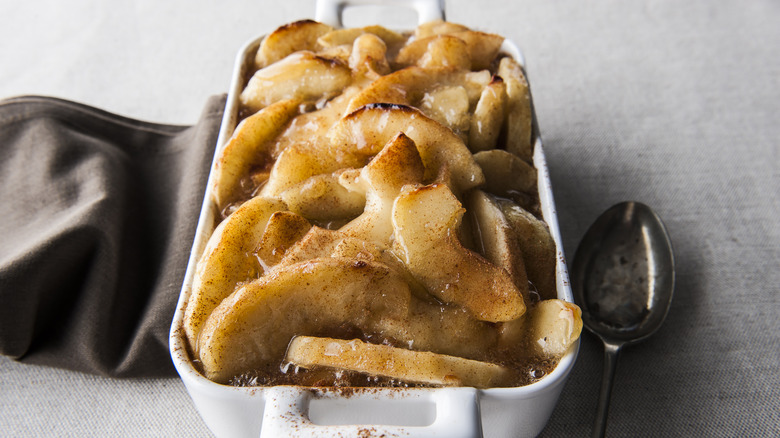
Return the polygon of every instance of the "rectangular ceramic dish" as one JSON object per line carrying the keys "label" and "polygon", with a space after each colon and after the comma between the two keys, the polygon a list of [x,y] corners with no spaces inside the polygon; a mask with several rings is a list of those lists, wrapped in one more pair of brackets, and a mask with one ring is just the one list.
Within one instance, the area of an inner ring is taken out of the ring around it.
{"label": "rectangular ceramic dish", "polygon": [[[477,436],[500,437],[534,436],[541,432],[549,418],[576,358],[579,341],[572,346],[552,372],[538,382],[523,387],[483,389],[465,388],[414,388],[326,389],[289,386],[267,387],[235,387],[218,384],[205,378],[194,368],[187,351],[182,329],[184,310],[189,297],[196,264],[212,232],[217,211],[209,191],[213,183],[209,181],[183,286],[170,332],[170,349],[173,361],[197,409],[209,428],[219,437],[348,436],[472,437]],[[538,172],[538,186],[542,212],[557,245],[557,294],[560,299],[571,302],[572,298],[546,162],[534,114],[535,142],[533,160]],[[247,43],[238,54],[217,145],[218,153],[230,137],[238,122],[238,97],[248,70],[263,36]],[[375,2],[368,0],[322,0],[317,3],[316,20],[339,28],[344,7]],[[415,9],[420,23],[444,18],[443,2],[439,0],[408,0],[394,3]],[[502,50],[523,65],[522,55],[514,44],[506,40]]]}

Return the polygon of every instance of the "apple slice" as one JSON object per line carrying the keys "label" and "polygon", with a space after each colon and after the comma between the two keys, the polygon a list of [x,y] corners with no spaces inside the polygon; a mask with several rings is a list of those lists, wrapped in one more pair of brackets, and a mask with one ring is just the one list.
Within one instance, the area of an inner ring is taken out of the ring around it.
{"label": "apple slice", "polygon": [[463,25],[441,20],[433,20],[421,24],[415,29],[414,34],[417,39],[429,37],[435,35],[450,34],[470,30],[469,28]]}
{"label": "apple slice", "polygon": [[383,40],[388,46],[392,46],[401,44],[407,39],[403,35],[379,25],[373,25],[360,28],[349,28],[333,30],[321,36],[317,41],[320,47],[327,48],[344,45],[352,45],[355,40],[359,37],[366,34],[372,34]]}
{"label": "apple slice", "polygon": [[405,45],[399,52],[394,61],[398,66],[405,66],[416,65],[423,68],[430,67],[447,67],[457,69],[469,70],[471,66],[471,60],[468,46],[462,39],[448,35],[438,35],[415,40]]}
{"label": "apple slice", "polygon": [[349,340],[304,336],[297,336],[291,341],[286,354],[286,361],[305,368],[320,366],[330,367],[397,379],[406,382],[440,386],[469,386],[479,388],[488,388],[506,385],[510,373],[508,369],[495,364],[425,351],[416,351],[384,345],[370,344],[357,339]]}
{"label": "apple slice", "polygon": [[475,71],[488,69],[499,52],[504,39],[502,36],[478,31],[467,30],[460,32],[456,32],[449,34],[462,40],[466,43],[471,61],[471,69]]}
{"label": "apple slice", "polygon": [[387,245],[391,242],[393,231],[391,216],[393,202],[405,184],[418,184],[422,182],[424,169],[423,164],[414,142],[401,132],[390,140],[382,150],[360,171],[359,180],[367,188],[365,209],[362,214],[341,228],[340,231],[350,236]]}
{"label": "apple slice", "polygon": [[287,250],[307,234],[312,225],[304,218],[290,211],[277,211],[271,215],[266,226],[262,239],[255,252],[257,258],[262,265],[264,271],[268,271],[282,259]]}
{"label": "apple slice", "polygon": [[343,236],[333,247],[329,257],[346,258],[357,260],[364,260],[384,264],[402,276],[410,288],[413,295],[424,303],[431,304],[438,306],[438,302],[416,279],[409,271],[406,266],[391,249],[384,245],[348,236]]}
{"label": "apple slice", "polygon": [[456,304],[465,308],[477,319],[490,322],[509,321],[520,317],[525,311],[525,304],[521,292],[514,284],[507,271],[494,265],[478,254],[463,247],[457,239],[457,230],[465,210],[449,189],[443,184],[409,188],[401,193],[395,201],[392,212],[395,235],[394,249],[402,258],[413,275],[428,288],[429,292],[444,302]]}
{"label": "apple slice", "polygon": [[577,305],[558,299],[550,299],[541,301],[530,308],[524,317],[514,321],[503,323],[499,326],[500,334],[500,347],[512,350],[519,348],[526,348],[534,356],[545,359],[558,360],[579,337],[582,330],[581,310]]}
{"label": "apple slice", "polygon": [[390,67],[386,57],[387,47],[383,40],[371,33],[367,33],[360,36],[355,39],[349,59],[349,66],[354,71],[369,76],[372,80],[390,72]]}
{"label": "apple slice", "polygon": [[538,188],[538,172],[534,167],[510,152],[498,149],[474,153],[474,158],[481,168],[486,179],[486,183],[483,190],[500,198],[509,199],[528,210],[538,211],[539,207]]}
{"label": "apple slice", "polygon": [[363,212],[366,202],[365,193],[354,191],[344,187],[339,181],[345,172],[352,169],[344,169],[331,173],[315,175],[284,190],[280,195],[281,199],[287,204],[289,210],[310,220],[319,221],[328,221],[342,219],[353,219]]}
{"label": "apple slice", "polygon": [[530,338],[537,352],[542,356],[560,358],[568,349],[580,336],[582,329],[581,309],[577,305],[558,299],[550,299],[538,303],[529,313],[526,323]]}
{"label": "apple slice", "polygon": [[281,198],[285,192],[291,189],[300,191],[304,188],[295,186],[304,182],[317,175],[331,174],[347,168],[362,167],[369,157],[357,151],[345,151],[337,154],[331,148],[331,153],[327,153],[330,142],[326,139],[313,142],[294,143],[284,149],[272,167],[267,181],[260,191],[261,195],[272,198]]}
{"label": "apple slice", "polygon": [[459,24],[437,20],[422,24],[415,29],[415,40],[421,40],[439,35],[444,35],[456,37],[464,41],[468,47],[469,55],[471,59],[471,70],[478,70],[487,69],[498,54],[502,45],[504,38],[499,35],[486,33],[472,30],[465,26]]}
{"label": "apple slice", "polygon": [[467,142],[471,116],[469,112],[470,103],[468,94],[464,86],[457,85],[439,87],[427,93],[426,92],[421,101],[419,107],[427,116],[448,127],[465,142]]}
{"label": "apple slice", "polygon": [[495,265],[502,268],[508,272],[514,284],[523,295],[525,301],[530,303],[528,279],[523,258],[523,253],[518,232],[507,220],[496,202],[481,190],[474,190],[469,193],[467,200],[468,209],[475,221],[478,231],[476,240],[481,244],[481,254]]}
{"label": "apple slice", "polygon": [[494,149],[505,119],[506,93],[506,86],[503,80],[498,76],[493,76],[491,82],[483,90],[472,117],[469,132],[469,139],[468,144],[469,148],[472,152],[476,152]]}
{"label": "apple slice", "polygon": [[532,161],[533,152],[532,135],[532,117],[531,100],[528,83],[521,66],[511,57],[503,57],[500,62],[497,73],[506,82],[507,104],[507,112],[505,125],[506,129],[506,150],[528,162]]}
{"label": "apple slice", "polygon": [[436,182],[447,184],[457,194],[484,183],[484,175],[466,146],[459,137],[446,127],[429,118],[417,109],[401,105],[383,104],[371,104],[360,108],[345,117],[331,129],[328,134],[333,146],[331,153],[352,154],[356,157],[361,156],[374,156],[394,137],[401,131],[412,140],[417,148],[425,169],[424,179],[425,183]]}
{"label": "apple slice", "polygon": [[558,252],[553,238],[546,223],[538,219],[532,214],[510,200],[499,200],[499,205],[507,221],[515,231],[522,252],[525,269],[529,280],[541,299],[551,299],[557,296],[555,276]]}
{"label": "apple slice", "polygon": [[214,169],[213,197],[220,210],[224,210],[227,205],[241,197],[242,193],[241,180],[249,174],[250,169],[257,166],[262,166],[270,161],[269,149],[271,141],[279,135],[285,128],[290,120],[298,113],[299,100],[283,100],[267,107],[243,120],[239,125],[221,153]]}
{"label": "apple slice", "polygon": [[315,102],[329,99],[339,94],[350,84],[352,77],[350,68],[339,61],[318,56],[308,51],[296,52],[277,62],[256,72],[249,81],[239,97],[242,105],[252,111],[256,111],[281,100],[290,99],[296,99]]}
{"label": "apple slice", "polygon": [[184,327],[186,336],[191,346],[195,348],[198,335],[204,322],[218,304],[234,290],[239,282],[258,278],[263,272],[262,266],[252,254],[262,238],[269,219],[273,213],[285,209],[285,205],[279,201],[256,197],[243,204],[226,219],[219,224],[212,234],[196,267],[190,296],[184,316]]}
{"label": "apple slice", "polygon": [[280,365],[290,340],[296,335],[317,335],[328,329],[348,324],[368,333],[384,333],[389,336],[406,342],[406,334],[396,329],[407,314],[411,298],[410,291],[403,279],[384,265],[358,260],[327,258],[312,260],[274,270],[259,279],[244,285],[222,302],[208,318],[198,339],[198,351],[205,374],[209,379],[222,383],[248,370],[268,371]]}
{"label": "apple slice", "polygon": [[319,47],[317,43],[318,39],[332,30],[331,26],[311,20],[300,20],[280,27],[264,38],[257,52],[255,62],[257,68],[263,68],[280,60],[297,51],[304,50],[314,51]]}
{"label": "apple slice", "polygon": [[467,92],[470,104],[476,104],[484,87],[490,82],[491,78],[489,71],[470,72],[449,67],[431,68],[424,68],[411,66],[383,76],[377,79],[354,96],[348,106],[347,113],[352,112],[365,105],[379,103],[388,103],[412,106],[418,106],[427,93],[444,86],[463,86]]}

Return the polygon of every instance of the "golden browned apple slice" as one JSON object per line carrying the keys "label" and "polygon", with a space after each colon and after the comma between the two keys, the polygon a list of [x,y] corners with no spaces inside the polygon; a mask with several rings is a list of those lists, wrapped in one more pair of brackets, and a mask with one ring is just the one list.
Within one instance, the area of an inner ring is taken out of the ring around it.
{"label": "golden browned apple slice", "polygon": [[368,34],[372,34],[380,38],[389,46],[397,45],[402,43],[407,39],[403,35],[399,33],[378,25],[373,25],[360,28],[349,28],[333,30],[321,36],[318,40],[318,44],[322,47],[326,48],[344,45],[352,45],[355,40],[362,35]]}
{"label": "golden browned apple slice", "polygon": [[470,103],[468,94],[465,87],[458,85],[440,87],[425,93],[421,100],[419,107],[427,116],[448,127],[461,138],[464,142],[468,142],[468,132],[470,125],[471,116],[469,112]]}
{"label": "golden browned apple slice", "polygon": [[581,310],[577,305],[558,299],[552,299],[539,302],[529,314],[526,323],[530,338],[538,353],[543,356],[560,358],[574,342],[579,338],[582,328]]}
{"label": "golden browned apple slice", "polygon": [[548,299],[540,302],[530,308],[524,317],[517,320],[501,324],[500,346],[507,348],[528,348],[531,353],[537,357],[558,360],[580,336],[582,328],[581,310],[577,305],[558,299]]}
{"label": "golden browned apple slice", "polygon": [[318,141],[310,142],[293,143],[283,150],[274,164],[267,181],[260,191],[261,195],[274,198],[281,198],[282,194],[288,190],[293,189],[298,183],[303,183],[316,175],[330,174],[346,168],[362,167],[370,156],[359,151],[333,151],[328,139],[319,139]]}
{"label": "golden browned apple slice", "polygon": [[283,254],[283,258],[276,264],[276,269],[283,269],[288,266],[309,260],[331,257],[350,260],[376,262],[385,265],[403,277],[414,295],[423,302],[431,303],[435,301],[422,284],[421,285],[408,270],[406,266],[390,248],[376,243],[349,236],[339,230],[330,230],[314,226]]}
{"label": "golden browned apple slice", "polygon": [[465,31],[451,33],[451,35],[462,40],[466,43],[471,61],[471,69],[475,71],[487,69],[499,53],[502,44],[504,40],[503,36],[478,31],[469,30]]}
{"label": "golden browned apple slice", "polygon": [[315,101],[326,100],[340,93],[350,84],[352,77],[350,68],[339,61],[318,56],[308,51],[296,52],[277,62],[256,72],[249,81],[239,97],[241,104],[252,111],[256,111],[281,100],[290,99],[298,99],[304,101]]}
{"label": "golden browned apple slice", "polygon": [[465,41],[454,36],[448,35],[436,35],[425,38],[417,39],[403,46],[398,53],[394,61],[397,66],[407,66],[416,65],[420,67],[445,67],[468,70],[471,68],[471,61],[469,49]]}
{"label": "golden browned apple slice", "polygon": [[263,236],[256,250],[256,256],[263,268],[263,271],[266,272],[280,261],[288,249],[305,236],[312,226],[306,219],[290,211],[277,211],[271,215],[266,226]]}
{"label": "golden browned apple slice", "polygon": [[407,342],[406,334],[396,329],[407,314],[411,297],[409,289],[403,279],[384,265],[359,260],[328,258],[312,260],[274,270],[259,279],[243,286],[223,301],[209,317],[198,340],[199,354],[205,374],[210,379],[222,383],[237,375],[250,370],[265,371],[279,367],[291,339],[296,335],[317,335],[346,323],[367,333],[383,334]]}
{"label": "golden browned apple slice", "polygon": [[281,199],[287,204],[289,210],[310,220],[322,222],[343,219],[353,219],[362,213],[366,204],[365,192],[349,190],[339,183],[341,177],[348,169],[343,169],[332,173],[315,175],[283,191],[280,195]]}
{"label": "golden browned apple slice", "polygon": [[352,45],[342,45],[340,46],[335,46],[322,49],[316,52],[316,55],[324,58],[329,59],[336,61],[345,65],[349,65],[349,61],[352,50]]}
{"label": "golden browned apple slice", "polygon": [[415,30],[415,38],[425,38],[434,35],[449,34],[471,30],[467,27],[460,24],[439,20],[433,20],[419,25]]}
{"label": "golden browned apple slice", "polygon": [[484,89],[478,102],[471,120],[468,145],[471,152],[476,152],[494,149],[505,119],[506,93],[506,86],[503,80],[499,76],[494,76],[489,84]]}
{"label": "golden browned apple slice", "polygon": [[386,58],[387,46],[380,38],[373,34],[368,33],[362,35],[355,39],[349,61],[349,66],[353,71],[369,76],[373,79],[390,72],[390,67]]}
{"label": "golden browned apple slice", "polygon": [[330,145],[328,141],[322,141],[326,132],[346,114],[347,105],[360,89],[358,85],[353,84],[343,90],[342,94],[328,101],[322,106],[316,105],[312,107],[311,102],[304,104],[307,111],[295,117],[284,131],[276,139],[270,149],[272,158],[276,161],[283,151],[291,145],[309,144],[313,147],[319,147],[320,151],[312,151],[317,155],[326,155]]}
{"label": "golden browned apple slice", "polygon": [[245,119],[238,125],[234,133],[226,145],[215,165],[214,172],[213,194],[215,202],[221,211],[231,202],[248,195],[241,186],[241,180],[248,175],[250,169],[270,162],[269,149],[269,143],[283,131],[291,118],[297,114],[299,102],[295,100],[284,100],[273,104]]}
{"label": "golden browned apple slice", "polygon": [[263,272],[261,266],[252,254],[262,237],[267,223],[273,213],[285,209],[283,202],[257,197],[246,202],[227,218],[219,224],[210,238],[196,267],[192,287],[184,318],[184,327],[186,336],[191,346],[195,348],[198,335],[204,322],[218,304],[233,291],[239,282],[259,277]]}
{"label": "golden browned apple slice", "polygon": [[424,181],[429,182],[440,182],[449,185],[456,194],[484,183],[484,175],[466,146],[456,134],[446,127],[427,117],[417,109],[400,105],[384,104],[373,104],[362,107],[345,117],[331,129],[328,135],[333,144],[332,155],[337,153],[370,156],[377,154],[387,142],[401,132],[410,138],[416,146],[425,168]]}
{"label": "golden browned apple slice", "polygon": [[465,308],[478,319],[493,322],[514,320],[525,312],[525,305],[522,295],[507,272],[491,263],[478,254],[463,247],[457,239],[457,230],[464,211],[459,201],[444,184],[409,188],[400,194],[393,205],[393,223],[395,234],[394,250],[400,255],[412,274],[435,296],[446,303],[454,303]]}
{"label": "golden browned apple slice", "polygon": [[532,133],[532,112],[529,88],[522,67],[513,59],[509,57],[501,58],[498,69],[498,73],[504,80],[506,84],[507,99],[506,134],[506,150],[531,163],[533,154]]}
{"label": "golden browned apple slice", "polygon": [[493,264],[506,270],[509,274],[518,290],[522,293],[526,302],[530,302],[528,280],[518,231],[510,225],[496,202],[481,190],[474,190],[469,193],[467,200],[468,210],[474,219],[478,230],[477,239],[481,247],[481,253]]}
{"label": "golden browned apple slice", "polygon": [[343,234],[336,230],[330,230],[317,226],[313,226],[309,230],[299,241],[287,250],[283,257],[276,267],[278,269],[294,265],[298,263],[319,258],[329,257],[333,254],[336,247],[345,237]]}
{"label": "golden browned apple slice", "polygon": [[450,68],[424,68],[412,66],[388,74],[377,79],[354,96],[347,107],[347,113],[352,112],[365,105],[379,103],[387,103],[414,106],[418,106],[428,92],[446,86],[462,86],[466,89],[470,104],[476,104],[484,87],[491,81],[491,75],[487,70],[476,72],[471,72]]}
{"label": "golden browned apple slice", "polygon": [[291,341],[286,354],[286,361],[305,368],[320,366],[331,367],[401,380],[405,382],[442,386],[469,386],[479,388],[502,386],[507,382],[510,373],[508,369],[495,364],[425,351],[417,351],[384,345],[371,344],[356,339],[346,340],[320,337],[298,336]]}
{"label": "golden browned apple slice", "polygon": [[499,332],[499,347],[504,350],[512,350],[523,349],[528,355],[544,359],[557,360],[561,358],[571,346],[579,338],[582,331],[582,312],[577,305],[553,297],[553,299],[541,301],[530,307],[523,317],[515,320],[498,324]]}
{"label": "golden browned apple slice", "polygon": [[551,299],[557,297],[555,275],[558,252],[553,238],[546,223],[518,205],[508,200],[499,200],[499,205],[510,226],[515,230],[522,253],[526,272],[533,289],[538,293],[541,299]]}
{"label": "golden browned apple slice", "polygon": [[510,199],[528,209],[535,207],[538,202],[538,172],[534,167],[515,155],[506,151],[498,149],[479,152],[473,155],[475,160],[481,168],[486,179],[484,190],[501,198]]}
{"label": "golden browned apple slice", "polygon": [[395,136],[390,139],[386,145],[359,173],[358,182],[350,182],[363,184],[367,188],[365,208],[363,213],[340,229],[344,234],[364,240],[387,244],[391,243],[393,232],[391,214],[393,203],[403,186],[410,184],[418,184],[422,182],[424,169],[422,161],[414,142],[401,131]]}
{"label": "golden browned apple slice", "polygon": [[329,257],[344,258],[377,262],[386,265],[404,278],[414,296],[425,303],[432,304],[438,304],[438,301],[429,294],[427,290],[411,273],[401,259],[387,246],[364,240],[348,236],[342,235],[342,238],[333,247]]}
{"label": "golden browned apple slice", "polygon": [[256,55],[255,63],[257,68],[263,68],[280,60],[297,51],[305,50],[314,51],[318,48],[317,41],[321,36],[331,31],[333,27],[311,20],[301,20],[280,27],[263,39]]}
{"label": "golden browned apple slice", "polygon": [[416,67],[408,67],[381,77],[355,95],[349,103],[346,110],[347,114],[351,113],[366,105],[379,103],[405,105],[414,106],[416,102],[422,99],[426,90],[431,89],[437,80],[452,74],[449,70],[445,71],[441,69],[433,70]]}

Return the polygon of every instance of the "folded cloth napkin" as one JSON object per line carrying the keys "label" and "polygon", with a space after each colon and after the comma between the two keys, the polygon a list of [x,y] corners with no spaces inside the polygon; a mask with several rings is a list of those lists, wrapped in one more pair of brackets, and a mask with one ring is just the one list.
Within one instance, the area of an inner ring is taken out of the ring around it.
{"label": "folded cloth napkin", "polygon": [[154,124],[121,117],[85,105],[47,97],[19,97],[0,102],[0,353],[16,360],[115,377],[147,377],[176,375],[168,351],[168,333],[186,268],[225,101],[224,95],[210,98],[197,124],[189,127]]}

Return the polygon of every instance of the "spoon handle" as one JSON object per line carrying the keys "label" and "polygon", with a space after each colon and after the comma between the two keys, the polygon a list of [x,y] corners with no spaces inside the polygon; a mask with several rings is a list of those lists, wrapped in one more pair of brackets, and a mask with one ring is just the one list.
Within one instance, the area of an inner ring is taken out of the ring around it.
{"label": "spoon handle", "polygon": [[599,401],[596,416],[593,433],[593,438],[603,438],[605,435],[612,387],[621,345],[611,343],[604,341],[604,363]]}

